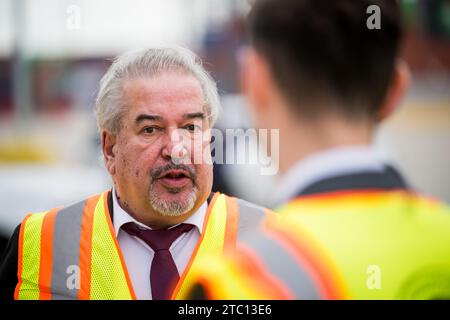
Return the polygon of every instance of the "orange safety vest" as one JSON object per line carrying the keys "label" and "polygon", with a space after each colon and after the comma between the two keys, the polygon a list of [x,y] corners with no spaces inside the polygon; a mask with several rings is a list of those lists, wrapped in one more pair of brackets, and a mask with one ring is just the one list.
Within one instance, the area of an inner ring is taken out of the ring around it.
{"label": "orange safety vest", "polygon": [[[19,237],[18,266],[18,283],[15,290],[15,299],[136,299],[135,295],[114,230],[107,202],[108,190],[106,192],[60,210],[56,209],[46,212],[27,215],[21,225]],[[204,222],[202,235],[189,262],[176,287],[172,297],[177,300],[191,284],[192,279],[191,270],[196,268],[196,263],[203,257],[213,255],[221,255],[225,249],[233,248],[237,240],[262,221],[267,211],[263,208],[242,200],[215,193],[208,207]]]}
{"label": "orange safety vest", "polygon": [[199,268],[193,272],[196,279],[184,298],[233,299],[437,299],[450,298],[450,208],[443,203],[405,191],[368,191],[357,192],[335,192],[298,198],[278,209],[278,216],[269,216],[260,229],[245,237],[238,244],[238,251],[233,253],[226,259],[222,257],[207,259],[198,264]]}

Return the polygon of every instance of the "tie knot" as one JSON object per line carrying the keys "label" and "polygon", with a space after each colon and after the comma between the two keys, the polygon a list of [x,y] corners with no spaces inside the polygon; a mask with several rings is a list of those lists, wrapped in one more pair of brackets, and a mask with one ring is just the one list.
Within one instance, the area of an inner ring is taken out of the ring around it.
{"label": "tie knot", "polygon": [[124,231],[131,235],[139,238],[148,244],[155,252],[161,250],[169,250],[170,247],[175,240],[184,233],[189,232],[193,227],[193,225],[183,223],[169,229],[150,230],[143,228],[139,226],[134,222],[130,222],[123,225],[122,228]]}

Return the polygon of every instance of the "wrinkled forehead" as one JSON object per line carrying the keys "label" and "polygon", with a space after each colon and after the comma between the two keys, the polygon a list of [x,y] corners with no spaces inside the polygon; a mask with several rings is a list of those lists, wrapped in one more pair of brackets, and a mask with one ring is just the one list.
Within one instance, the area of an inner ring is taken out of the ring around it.
{"label": "wrinkled forehead", "polygon": [[192,74],[177,72],[165,72],[154,76],[127,79],[123,85],[123,102],[126,109],[126,114],[131,117],[144,113],[158,115],[167,119],[176,118],[181,118],[184,114],[191,113],[207,112],[204,95],[199,81]]}

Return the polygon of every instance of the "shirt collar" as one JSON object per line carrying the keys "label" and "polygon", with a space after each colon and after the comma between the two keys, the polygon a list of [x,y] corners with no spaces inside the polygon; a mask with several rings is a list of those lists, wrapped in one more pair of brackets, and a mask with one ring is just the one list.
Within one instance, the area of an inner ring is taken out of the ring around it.
{"label": "shirt collar", "polygon": [[324,179],[342,174],[349,174],[359,172],[370,171],[381,172],[384,168],[383,162],[379,160],[373,147],[362,145],[361,146],[341,147],[331,149],[313,154],[298,162],[287,171],[280,179],[277,185],[275,196],[272,201],[274,208],[288,201],[305,188],[313,183]]}
{"label": "shirt collar", "polygon": [[[151,230],[151,228],[143,224],[135,219],[130,215],[119,205],[116,194],[114,187],[112,190],[113,208],[113,222],[116,238],[122,225],[129,222],[133,222],[144,228]],[[197,211],[182,223],[186,223],[194,225],[198,230],[200,234],[202,234],[203,228],[203,224],[205,217],[207,209],[207,202],[205,201]]]}

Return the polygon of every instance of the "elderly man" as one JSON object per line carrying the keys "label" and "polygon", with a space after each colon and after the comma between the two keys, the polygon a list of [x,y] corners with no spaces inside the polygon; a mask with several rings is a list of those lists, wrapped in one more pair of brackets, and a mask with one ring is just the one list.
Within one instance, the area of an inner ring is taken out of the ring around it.
{"label": "elderly man", "polygon": [[[14,233],[7,248],[0,271],[0,291],[3,298],[29,299],[166,299],[179,297],[191,278],[190,270],[199,258],[207,254],[220,254],[226,247],[233,247],[236,239],[261,220],[265,213],[264,209],[240,200],[217,193],[210,196],[212,185],[212,164],[208,132],[218,115],[219,99],[215,83],[203,68],[195,55],[186,49],[170,48],[166,49],[151,49],[124,54],[116,59],[102,79],[96,103],[96,115],[101,133],[103,154],[107,169],[115,185],[112,189],[62,209],[28,215]],[[198,153],[202,155],[200,161],[193,161]]]}

